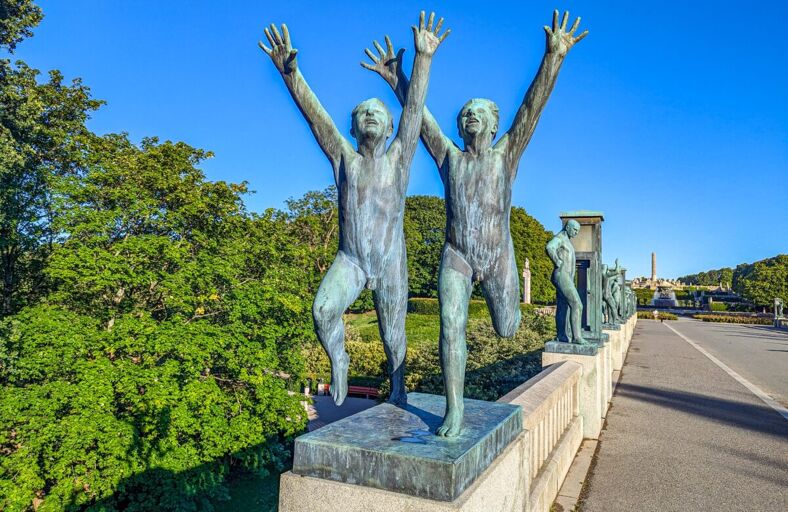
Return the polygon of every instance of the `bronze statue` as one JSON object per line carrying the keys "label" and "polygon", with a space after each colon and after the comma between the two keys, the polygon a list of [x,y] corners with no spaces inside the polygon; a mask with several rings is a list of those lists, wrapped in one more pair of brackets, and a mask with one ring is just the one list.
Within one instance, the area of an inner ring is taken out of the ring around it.
{"label": "bronze statue", "polygon": [[264,30],[271,48],[261,42],[260,46],[275,64],[292,96],[333,168],[339,202],[339,249],[335,259],[320,285],[312,308],[316,332],[331,361],[331,393],[337,405],[342,404],[346,396],[349,359],[344,347],[343,313],[365,288],[372,290],[391,380],[390,402],[404,404],[407,398],[404,382],[404,365],[406,352],[405,323],[408,290],[406,255],[403,228],[404,205],[411,163],[417,146],[432,56],[449,31],[439,36],[442,18],[433,30],[434,12],[426,25],[422,11],[419,26],[412,26],[416,51],[411,82],[395,138],[387,149],[386,141],[393,131],[393,117],[380,99],[367,99],[353,109],[351,135],[357,140],[357,150],[341,134],[306,82],[296,62],[297,49],[292,48],[288,28],[283,24],[281,35],[274,24]]}
{"label": "bronze statue", "polygon": [[[464,143],[463,150],[444,134],[435,119],[425,107],[421,130],[422,140],[437,166],[445,189],[447,216],[446,240],[442,253],[438,284],[440,304],[440,354],[447,400],[447,410],[437,434],[443,436],[458,436],[462,426],[464,381],[467,352],[465,333],[468,316],[468,306],[474,281],[480,283],[497,333],[502,336],[513,336],[520,323],[519,282],[510,230],[511,191],[521,157],[532,135],[557,78],[560,68],[569,49],[587,34],[574,35],[579,25],[580,18],[566,31],[569,14],[565,13],[561,22],[556,10],[552,27],[545,26],[546,51],[538,72],[529,88],[509,130],[493,145],[498,130],[498,106],[489,99],[470,99],[461,109],[457,118],[457,126]],[[379,56],[367,51],[374,64],[362,63],[365,68],[376,72],[391,86],[402,105],[409,100],[409,83],[402,70],[402,50],[395,54],[391,41],[386,37],[386,51],[375,41]]]}

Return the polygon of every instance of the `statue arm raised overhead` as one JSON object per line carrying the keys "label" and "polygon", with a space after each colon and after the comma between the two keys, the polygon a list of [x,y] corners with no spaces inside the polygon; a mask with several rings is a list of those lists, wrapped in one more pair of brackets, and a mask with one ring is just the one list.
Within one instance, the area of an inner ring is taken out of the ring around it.
{"label": "statue arm raised overhead", "polygon": [[[424,11],[421,11],[419,26],[413,26],[415,53],[412,75],[399,125],[397,134],[389,151],[393,156],[399,160],[399,166],[405,174],[403,178],[403,183],[407,183],[410,166],[418,141],[422,120],[429,79],[430,67],[433,54],[450,31],[445,32],[442,37],[438,35],[443,22],[443,17],[439,20],[433,31],[434,13],[431,13],[425,28]],[[380,54],[384,54],[383,50],[375,40],[375,45]],[[368,49],[368,55],[374,56]]]}
{"label": "statue arm raised overhead", "polygon": [[265,30],[265,34],[272,48],[266,47],[262,42],[258,43],[262,50],[270,57],[282,76],[289,91],[308,123],[318,143],[323,151],[330,160],[334,169],[335,181],[338,181],[338,172],[339,164],[343,156],[347,156],[355,153],[353,147],[341,134],[325,109],[307,83],[297,66],[296,55],[298,51],[291,46],[289,31],[286,25],[282,24],[282,34],[273,24]]}
{"label": "statue arm raised overhead", "polygon": [[[374,64],[360,62],[363,67],[379,74],[393,89],[400,104],[406,106],[411,96],[416,90],[411,88],[410,84],[402,69],[402,57],[405,51],[401,49],[395,54],[390,38],[385,35],[386,51],[379,44],[374,42],[380,56],[377,56],[367,48],[366,52]],[[441,178],[445,180],[442,168],[449,151],[456,148],[452,141],[444,135],[435,119],[426,106],[424,105],[420,130],[421,138],[430,154],[436,162],[441,173]],[[415,81],[418,70],[418,55],[417,55],[412,76]],[[434,34],[437,35],[441,27],[442,18],[435,27]],[[438,40],[441,41],[449,34],[451,30],[447,30]]]}
{"label": "statue arm raised overhead", "polygon": [[546,51],[536,76],[527,91],[511,127],[495,146],[505,145],[507,164],[512,174],[516,174],[520,159],[535,129],[537,123],[555,84],[560,68],[567,53],[571,47],[586,36],[589,31],[585,31],[577,37],[573,37],[580,23],[580,17],[576,19],[569,32],[564,31],[570,14],[566,11],[559,27],[559,15],[558,10],[554,11],[552,28],[548,26],[543,26],[546,33]]}

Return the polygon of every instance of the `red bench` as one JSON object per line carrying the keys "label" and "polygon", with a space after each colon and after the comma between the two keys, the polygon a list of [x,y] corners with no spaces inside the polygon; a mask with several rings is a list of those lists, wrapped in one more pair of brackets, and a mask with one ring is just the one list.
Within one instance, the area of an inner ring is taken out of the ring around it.
{"label": "red bench", "polygon": [[[352,386],[352,385],[348,387],[348,396],[353,396],[367,398],[367,399],[372,398],[378,399],[379,395],[379,391],[377,388],[361,386]],[[330,395],[330,386],[328,386],[328,392]]]}

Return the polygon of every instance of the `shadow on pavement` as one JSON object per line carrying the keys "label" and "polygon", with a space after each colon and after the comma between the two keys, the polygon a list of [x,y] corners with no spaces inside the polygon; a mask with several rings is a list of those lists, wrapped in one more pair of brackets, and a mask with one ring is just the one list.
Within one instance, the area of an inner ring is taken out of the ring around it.
{"label": "shadow on pavement", "polygon": [[780,415],[768,407],[721,399],[704,395],[676,390],[660,389],[629,384],[620,381],[616,393],[623,396],[707,418],[711,421],[727,424],[738,428],[742,428],[788,440],[788,422]]}

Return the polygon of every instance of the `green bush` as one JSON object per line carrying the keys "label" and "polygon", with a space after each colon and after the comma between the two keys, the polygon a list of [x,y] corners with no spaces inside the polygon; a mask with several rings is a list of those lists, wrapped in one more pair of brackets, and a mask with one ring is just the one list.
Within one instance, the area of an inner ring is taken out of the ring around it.
{"label": "green bush", "polygon": [[773,320],[768,318],[749,316],[725,315],[703,314],[696,314],[691,317],[706,322],[733,323],[738,324],[772,325]]}
{"label": "green bush", "polygon": [[[430,298],[412,298],[408,300],[408,313],[440,316],[440,309],[438,299]],[[489,310],[484,300],[470,300],[468,310],[469,318],[489,318]],[[524,304],[520,303],[520,308],[523,318],[527,315],[533,314],[540,306],[532,304]]]}
{"label": "green bush", "polygon": [[[667,320],[676,320],[679,318],[675,314],[662,311],[658,311],[658,319]],[[654,318],[652,311],[637,311],[637,319],[642,319],[653,320]]]}

